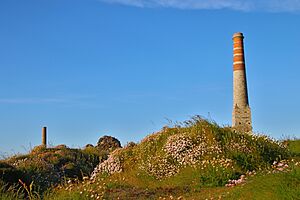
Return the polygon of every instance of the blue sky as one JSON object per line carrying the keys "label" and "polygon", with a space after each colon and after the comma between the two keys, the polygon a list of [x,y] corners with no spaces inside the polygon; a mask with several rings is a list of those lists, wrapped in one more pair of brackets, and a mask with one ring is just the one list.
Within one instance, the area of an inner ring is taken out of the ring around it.
{"label": "blue sky", "polygon": [[138,141],[167,124],[169,119],[173,121],[184,121],[197,114],[214,120],[221,125],[230,125],[232,108],[232,36],[234,32],[243,32],[245,36],[245,48],[250,104],[252,112],[254,130],[259,133],[264,133],[279,139],[284,135],[300,137],[299,105],[300,99],[300,55],[300,0],[279,1],[275,0],[213,0],[82,0],[0,0],[0,134],[0,154],[9,153],[24,152],[41,143],[41,127],[47,125],[49,135],[48,140],[51,145],[64,144],[73,147],[81,147],[88,143],[95,144],[100,136],[107,135],[115,136],[124,144],[129,141]]}

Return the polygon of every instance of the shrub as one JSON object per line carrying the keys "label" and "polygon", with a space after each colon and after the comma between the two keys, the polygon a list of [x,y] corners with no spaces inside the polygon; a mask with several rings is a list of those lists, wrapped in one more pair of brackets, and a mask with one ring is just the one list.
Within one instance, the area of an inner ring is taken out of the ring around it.
{"label": "shrub", "polygon": [[30,182],[30,181],[29,177],[20,170],[6,163],[2,162],[0,162],[0,181],[2,181],[10,186],[11,186],[19,182],[19,178],[20,179],[29,184]]}

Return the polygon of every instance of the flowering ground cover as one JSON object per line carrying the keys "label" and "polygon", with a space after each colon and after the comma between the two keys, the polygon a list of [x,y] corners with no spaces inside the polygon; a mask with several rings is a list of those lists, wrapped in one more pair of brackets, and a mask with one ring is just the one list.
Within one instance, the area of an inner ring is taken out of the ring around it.
{"label": "flowering ground cover", "polygon": [[[266,136],[246,133],[240,133],[228,127],[220,127],[216,124],[195,116],[193,119],[173,127],[165,127],[160,131],[146,137],[138,144],[130,143],[123,148],[119,148],[110,153],[106,159],[99,159],[99,164],[92,169],[90,174],[83,175],[80,179],[73,177],[67,177],[57,186],[43,193],[34,194],[34,190],[27,192],[27,196],[33,199],[160,199],[283,199],[295,199],[299,196],[300,172],[299,140],[293,140],[280,142]],[[9,193],[0,192],[0,197]],[[90,146],[89,151],[95,151]],[[84,166],[84,162],[79,162],[82,166]]]}

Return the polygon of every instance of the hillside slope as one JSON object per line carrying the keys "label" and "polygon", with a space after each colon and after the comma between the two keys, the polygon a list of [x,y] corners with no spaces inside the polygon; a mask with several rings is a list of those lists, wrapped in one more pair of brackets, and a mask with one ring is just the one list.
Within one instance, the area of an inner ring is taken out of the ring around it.
{"label": "hillside slope", "polygon": [[[107,160],[99,164],[93,172],[90,180],[83,183],[66,185],[64,189],[70,191],[73,196],[77,194],[82,197],[103,199],[156,199],[159,197],[171,198],[176,197],[188,198],[189,195],[200,193],[204,191],[215,191],[212,193],[219,193],[228,189],[223,186],[227,185],[230,186],[237,185],[244,182],[246,178],[258,173],[269,170],[275,170],[274,162],[282,164],[279,161],[290,158],[291,154],[283,144],[267,137],[244,133],[239,133],[230,128],[222,128],[215,124],[197,117],[186,122],[182,126],[178,126],[171,128],[165,127],[159,132],[148,136],[136,145],[131,145],[114,151]],[[203,199],[199,197],[194,199]]]}
{"label": "hillside slope", "polygon": [[[172,127],[165,127],[159,132],[149,135],[138,144],[130,143],[123,148],[116,149],[103,159],[95,147],[89,146],[83,150],[63,148],[45,149],[36,149],[29,155],[31,166],[36,166],[40,164],[34,160],[40,158],[64,172],[67,166],[72,166],[69,175],[63,177],[55,182],[58,186],[47,191],[43,190],[35,194],[36,189],[30,190],[30,186],[23,186],[23,193],[32,199],[148,199],[247,199],[264,199],[268,198],[279,199],[296,199],[299,193],[300,180],[299,157],[299,141],[286,141],[281,143],[265,136],[245,133],[239,133],[228,127],[224,128],[195,116],[193,119]],[[2,187],[0,194],[1,199],[23,199],[22,195],[18,195],[12,190],[8,190]],[[44,173],[45,177],[51,176],[50,171],[44,171],[39,168],[26,167],[23,165],[15,166],[15,170],[21,170],[20,166],[24,166],[26,174],[30,168],[33,174]],[[44,184],[34,180],[35,189]],[[10,158],[8,163],[13,163],[21,158]],[[85,172],[79,176],[80,171]],[[96,167],[95,162],[100,162]],[[90,177],[84,176],[91,173]]]}

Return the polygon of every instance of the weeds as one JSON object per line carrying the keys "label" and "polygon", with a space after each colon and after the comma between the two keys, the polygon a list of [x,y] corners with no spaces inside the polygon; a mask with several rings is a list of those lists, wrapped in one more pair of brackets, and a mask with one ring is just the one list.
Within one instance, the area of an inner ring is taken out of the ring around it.
{"label": "weeds", "polygon": [[25,190],[27,195],[26,195],[29,200],[40,199],[41,199],[39,194],[35,191],[33,189],[33,183],[35,182],[32,182],[28,187],[20,178],[19,181],[22,186]]}

